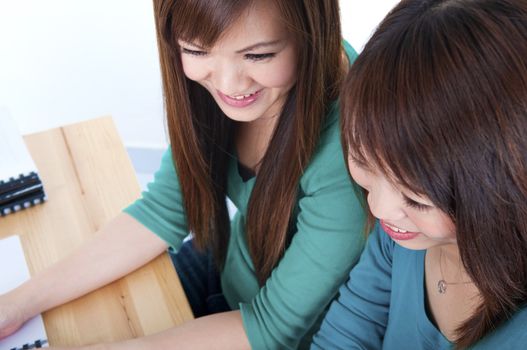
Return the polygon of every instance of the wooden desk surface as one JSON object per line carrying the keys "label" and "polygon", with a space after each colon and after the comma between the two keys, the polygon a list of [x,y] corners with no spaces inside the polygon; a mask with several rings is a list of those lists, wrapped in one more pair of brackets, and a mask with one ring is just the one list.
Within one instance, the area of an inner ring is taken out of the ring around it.
{"label": "wooden desk surface", "polygon": [[[106,222],[139,196],[140,189],[131,164],[110,117],[105,117],[26,136],[25,140],[39,170],[48,198],[47,203],[5,217],[0,219],[0,237],[16,234],[20,235],[31,274],[35,273],[63,257],[90,237]],[[154,261],[124,278],[81,298],[43,314],[50,345],[81,345],[104,341],[121,340],[151,334],[194,318],[167,253],[163,254]]]}

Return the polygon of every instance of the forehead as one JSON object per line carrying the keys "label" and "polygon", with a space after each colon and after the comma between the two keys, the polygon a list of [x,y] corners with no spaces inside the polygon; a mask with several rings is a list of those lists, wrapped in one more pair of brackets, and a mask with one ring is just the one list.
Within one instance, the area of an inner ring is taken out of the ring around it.
{"label": "forehead", "polygon": [[394,187],[394,188],[403,193],[409,193],[420,197],[427,198],[427,195],[420,188],[417,183],[411,183],[409,179],[412,178],[408,172],[401,172],[401,170],[395,171],[389,166],[387,161],[381,158],[379,154],[372,155],[367,153],[363,150],[355,151],[348,150],[348,161],[350,166],[358,167],[362,170],[366,170],[372,178],[374,176],[378,178],[383,179]]}
{"label": "forehead", "polygon": [[[226,28],[215,43],[213,43],[213,47],[228,49],[238,50],[246,45],[250,45],[262,41],[274,41],[288,39],[288,33],[279,13],[273,2],[267,0],[265,1],[253,1],[230,26]],[[199,44],[199,40],[192,41]]]}

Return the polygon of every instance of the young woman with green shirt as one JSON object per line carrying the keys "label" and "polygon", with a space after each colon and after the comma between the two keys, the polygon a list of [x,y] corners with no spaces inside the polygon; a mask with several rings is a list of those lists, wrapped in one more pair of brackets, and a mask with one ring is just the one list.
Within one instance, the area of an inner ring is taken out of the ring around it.
{"label": "young woman with green shirt", "polygon": [[349,150],[349,166],[352,177],[366,190],[371,212],[378,220],[359,262],[351,272],[349,280],[340,290],[340,296],[332,305],[314,341],[313,349],[526,349],[527,340],[527,118],[527,2],[523,0],[407,0],[401,2],[383,21],[351,69],[342,92],[343,112],[343,135]]}
{"label": "young woman with green shirt", "polygon": [[[153,349],[176,348],[275,349],[305,347],[322,316],[362,249],[364,241],[362,231],[365,216],[347,170],[341,149],[336,102],[341,78],[355,57],[353,49],[341,41],[337,0],[245,1],[223,0],[156,0],[154,4],[168,126],[171,144],[153,181],[140,199],[107,225],[80,250],[13,291],[0,297],[0,309],[7,304],[19,306],[19,313],[8,314],[0,320],[0,337],[14,331],[31,316],[73,299],[120,277],[144,264],[170,247],[172,257],[197,318],[179,327],[154,335],[124,342],[104,345],[105,349]],[[225,198],[230,198],[237,210],[230,220]],[[193,233],[192,243],[182,243],[189,232]],[[84,277],[63,280],[63,275]]]}

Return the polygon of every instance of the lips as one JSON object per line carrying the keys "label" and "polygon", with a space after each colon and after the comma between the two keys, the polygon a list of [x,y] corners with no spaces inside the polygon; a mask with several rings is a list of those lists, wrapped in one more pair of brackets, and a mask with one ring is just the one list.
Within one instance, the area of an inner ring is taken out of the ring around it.
{"label": "lips", "polygon": [[389,224],[388,224],[382,220],[380,222],[381,226],[383,229],[392,239],[397,240],[409,240],[414,238],[420,233],[416,232],[412,232],[401,229],[393,225]]}
{"label": "lips", "polygon": [[233,96],[224,94],[218,90],[217,92],[219,96],[222,100],[224,102],[228,105],[233,107],[242,108],[247,107],[251,105],[257,101],[260,95],[262,90],[255,91],[257,92],[246,94],[241,94]]}

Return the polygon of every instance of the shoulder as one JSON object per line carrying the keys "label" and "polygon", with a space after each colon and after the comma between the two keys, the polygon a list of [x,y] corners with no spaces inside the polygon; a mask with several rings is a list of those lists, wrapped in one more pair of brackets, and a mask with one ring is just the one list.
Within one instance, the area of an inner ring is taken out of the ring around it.
{"label": "shoulder", "polygon": [[171,147],[170,144],[163,154],[161,161],[161,167],[174,167],[174,165]]}
{"label": "shoulder", "polygon": [[[328,110],[315,153],[303,176],[303,185],[312,184],[313,179],[324,181],[329,176],[336,176],[341,180],[347,179],[349,182],[349,176],[346,163],[344,159],[340,135],[340,110],[338,101],[333,101],[329,107]],[[356,59],[357,53],[347,41],[343,40],[342,46],[351,64]]]}
{"label": "shoulder", "polygon": [[348,172],[344,159],[340,137],[339,122],[339,114],[337,102],[333,102],[329,109],[314,153],[301,179],[301,185],[304,189],[323,184],[331,178],[349,182],[350,178]]}
{"label": "shoulder", "polygon": [[352,47],[350,43],[345,40],[342,41],[342,46],[345,53],[347,57],[350,64],[352,64],[358,56],[358,54],[354,48]]}
{"label": "shoulder", "polygon": [[175,165],[172,154],[171,146],[168,146],[167,150],[164,153],[162,157],[159,169],[156,175],[163,177],[167,176],[170,177],[177,177],[177,174]]}
{"label": "shoulder", "polygon": [[177,173],[170,146],[169,146],[162,156],[160,164],[158,170],[155,172],[153,180],[147,186],[147,192],[151,193],[155,195],[161,194],[164,198],[168,190],[169,191],[179,191],[180,189],[179,179]]}
{"label": "shoulder", "polygon": [[378,251],[378,253],[384,255],[382,256],[389,257],[390,262],[393,258],[393,252],[397,249],[398,245],[385,233],[377,219],[374,228],[371,232],[368,238],[368,245],[371,245],[374,250]]}
{"label": "shoulder", "polygon": [[426,250],[414,250],[405,248],[396,243],[383,229],[378,220],[376,220],[375,226],[369,235],[367,245],[372,252],[377,257],[373,260],[377,260],[382,257],[390,265],[391,265],[395,273],[401,272],[407,276],[409,271],[422,268],[415,265],[421,261],[423,261]]}
{"label": "shoulder", "polygon": [[475,349],[495,349],[499,348],[504,349],[516,349],[523,348],[527,342],[527,333],[525,330],[525,326],[527,323],[527,305],[524,305],[521,309],[516,312],[509,320],[498,328],[492,333],[489,334],[479,342],[476,344]]}

